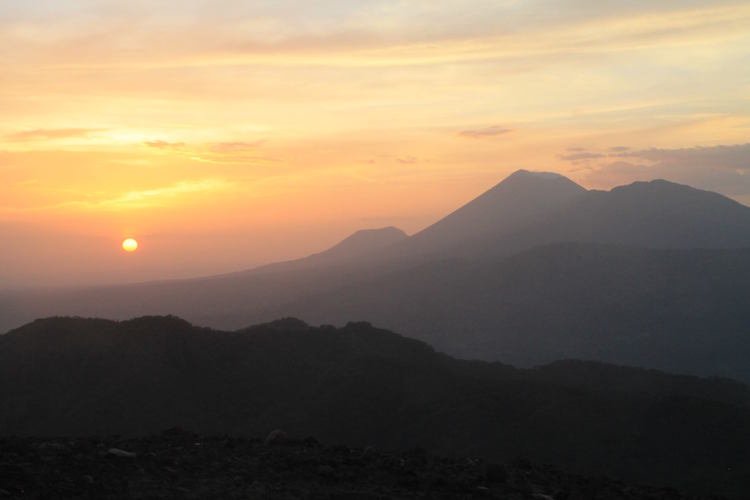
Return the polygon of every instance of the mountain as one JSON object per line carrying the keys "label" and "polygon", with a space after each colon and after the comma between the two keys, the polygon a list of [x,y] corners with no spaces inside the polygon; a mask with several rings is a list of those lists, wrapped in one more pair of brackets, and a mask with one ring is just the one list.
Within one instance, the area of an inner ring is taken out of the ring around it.
{"label": "mountain", "polygon": [[736,202],[719,194],[661,180],[648,182],[637,182],[607,191],[590,191],[553,216],[545,223],[534,229],[534,240],[541,234],[548,241],[565,241],[590,242],[659,248],[750,248],[750,208]]}
{"label": "mountain", "polygon": [[530,366],[570,357],[626,364],[696,375],[721,375],[750,382],[748,331],[750,327],[750,209],[723,196],[666,181],[639,182],[606,191],[588,191],[557,174],[519,171],[471,202],[425,230],[409,237],[393,227],[356,233],[325,252],[302,259],[226,275],[187,280],[69,290],[0,293],[0,331],[42,316],[59,315],[101,316],[119,319],[146,314],[175,314],[202,325],[228,329],[294,315],[314,324],[343,324],[353,319],[368,320],[431,344],[452,355]]}
{"label": "mountain", "polygon": [[750,248],[750,208],[721,195],[662,180],[634,183],[607,191],[588,191],[564,177],[554,174],[529,172],[521,170],[455,212],[403,242],[399,256],[430,253],[447,257],[504,257],[541,245],[562,242],[578,242],[612,244],[653,248],[689,249],[694,248]]}
{"label": "mountain", "polygon": [[454,255],[458,253],[470,253],[477,244],[488,238],[492,240],[508,237],[530,226],[544,222],[557,208],[584,195],[587,190],[563,176],[554,173],[532,172],[525,170],[518,170],[497,185],[439,221],[414,235],[401,245],[400,251],[406,254],[427,254]]}
{"label": "mountain", "polygon": [[324,251],[299,259],[267,265],[241,274],[256,274],[260,272],[277,271],[287,271],[312,268],[331,265],[340,266],[358,266],[362,262],[376,258],[383,250],[391,247],[398,243],[408,239],[408,235],[400,229],[391,226],[377,229],[366,229],[357,231],[338,243]]}
{"label": "mountain", "polygon": [[338,259],[355,257],[375,252],[382,248],[406,239],[409,237],[401,230],[392,226],[379,229],[361,230],[356,232],[324,252],[311,257],[319,256],[328,259]]}
{"label": "mountain", "polygon": [[505,259],[483,260],[445,260],[382,275],[369,280],[307,295],[265,310],[256,320],[290,313],[315,323],[341,324],[349,319],[368,319],[412,337],[427,341],[438,349],[463,358],[498,360],[520,366],[531,366],[564,358],[581,358],[696,375],[718,375],[750,381],[750,341],[750,249],[696,250],[649,249],[580,243],[561,243],[537,247]]}
{"label": "mountain", "polygon": [[441,453],[477,456],[503,461],[522,456],[538,462],[558,464],[573,472],[608,474],[633,481],[672,485],[698,493],[739,493],[747,490],[750,465],[746,451],[750,445],[750,387],[736,382],[669,375],[664,373],[580,362],[563,362],[527,371],[496,363],[460,361],[436,352],[426,344],[362,323],[350,323],[342,328],[309,326],[299,320],[287,319],[230,332],[195,327],[176,317],[144,317],[122,322],[75,318],[53,318],[36,321],[0,337],[0,423],[2,434],[58,436],[125,434],[146,434],[176,425],[208,434],[265,435],[270,429],[282,428],[294,436],[315,436],[325,442],[390,449],[420,446]]}

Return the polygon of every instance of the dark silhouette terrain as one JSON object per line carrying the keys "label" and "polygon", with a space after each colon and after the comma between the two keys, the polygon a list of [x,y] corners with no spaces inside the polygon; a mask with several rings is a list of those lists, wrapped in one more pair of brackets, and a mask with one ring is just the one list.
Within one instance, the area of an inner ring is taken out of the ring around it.
{"label": "dark silhouette terrain", "polygon": [[750,381],[750,255],[750,249],[714,250],[660,250],[591,244],[563,243],[537,247],[506,259],[448,260],[390,273],[355,284],[309,294],[288,303],[266,308],[266,316],[293,314],[315,323],[343,323],[346,318],[376,318],[383,326],[423,340],[444,351],[460,357],[501,361],[520,366],[530,366],[565,358],[581,358],[696,375],[717,375]]}
{"label": "dark silhouette terrain", "polygon": [[170,429],[159,434],[136,438],[117,437],[64,439],[0,438],[0,475],[3,479],[1,495],[26,498],[158,498],[196,499],[200,498],[243,499],[339,499],[378,500],[412,498],[452,499],[489,498],[508,500],[545,500],[550,498],[576,500],[693,500],[672,489],[630,485],[604,477],[589,477],[567,474],[548,466],[536,466],[522,459],[503,465],[475,458],[435,456],[419,448],[397,452],[384,452],[376,449],[321,445],[313,438],[298,439],[288,438],[280,442],[266,443],[257,439],[247,439],[225,436],[201,436],[179,429]]}
{"label": "dark silhouette terrain", "polygon": [[292,315],[314,324],[343,324],[353,319],[367,320],[429,343],[451,355],[531,366],[564,358],[580,358],[653,368],[687,374],[728,376],[750,382],[750,341],[750,209],[718,194],[664,181],[640,182],[606,191],[588,191],[560,175],[518,171],[484,194],[411,238],[394,228],[360,232],[321,254],[238,273],[197,279],[84,289],[0,293],[0,329],[14,327],[41,316],[58,315],[102,316],[121,319],[146,314],[176,314],[198,324],[227,329]]}
{"label": "dark silhouette terrain", "polygon": [[750,489],[750,387],[730,380],[696,378],[587,362],[564,361],[526,371],[497,363],[458,360],[437,352],[424,343],[358,322],[342,327],[311,327],[292,318],[227,333],[198,327],[174,317],[145,317],[121,322],[95,319],[53,318],[35,321],[0,338],[0,427],[3,435],[35,436],[146,435],[176,425],[205,434],[264,436],[270,429],[283,428],[292,436],[315,436],[323,442],[401,450],[420,446],[437,453],[505,461],[524,456],[536,463],[552,463],[574,473],[605,474],[635,482],[678,487],[688,492],[739,494]]}

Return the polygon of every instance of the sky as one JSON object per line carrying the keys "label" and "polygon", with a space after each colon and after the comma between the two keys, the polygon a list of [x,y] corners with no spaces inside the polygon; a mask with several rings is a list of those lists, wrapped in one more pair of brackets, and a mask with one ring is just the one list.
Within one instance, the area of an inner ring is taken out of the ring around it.
{"label": "sky", "polygon": [[[673,0],[615,2],[596,0],[367,0],[297,1],[81,0],[0,1],[0,288],[114,283],[193,276],[236,270],[318,252],[358,229],[393,225],[413,234],[522,168],[559,172],[588,188],[605,189],[637,180],[663,178],[722,193],[750,205],[750,2]],[[129,235],[140,241],[138,252],[124,254],[119,243]]]}

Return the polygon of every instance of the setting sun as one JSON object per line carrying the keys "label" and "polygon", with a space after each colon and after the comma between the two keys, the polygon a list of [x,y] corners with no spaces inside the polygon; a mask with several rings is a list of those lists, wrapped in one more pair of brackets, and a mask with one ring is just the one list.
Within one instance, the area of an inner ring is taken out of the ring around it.
{"label": "setting sun", "polygon": [[126,238],[122,243],[122,247],[125,252],[131,253],[136,251],[138,247],[138,243],[135,239],[131,238]]}

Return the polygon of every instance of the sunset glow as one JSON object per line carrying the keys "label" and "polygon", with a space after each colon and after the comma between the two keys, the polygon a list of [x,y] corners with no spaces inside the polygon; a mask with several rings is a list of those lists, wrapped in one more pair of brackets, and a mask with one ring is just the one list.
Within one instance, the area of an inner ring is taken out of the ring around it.
{"label": "sunset glow", "polygon": [[[664,177],[723,193],[747,204],[750,200],[750,3],[729,1],[599,2],[588,0],[536,2],[502,1],[427,1],[223,2],[220,10],[211,2],[62,0],[58,2],[5,2],[0,5],[0,110],[0,227],[5,235],[0,262],[0,287],[147,280],[231,271],[320,251],[358,229],[393,225],[413,234],[520,168],[558,171],[589,188],[607,188],[637,179]],[[124,234],[149,235],[149,251],[137,259],[117,259],[111,251]]]}

